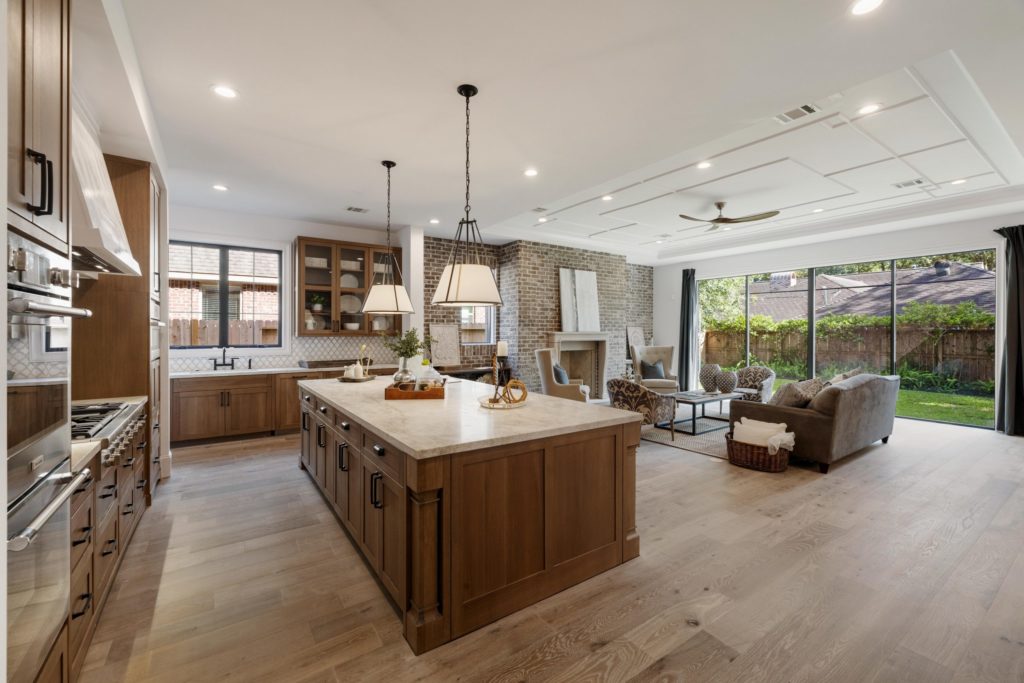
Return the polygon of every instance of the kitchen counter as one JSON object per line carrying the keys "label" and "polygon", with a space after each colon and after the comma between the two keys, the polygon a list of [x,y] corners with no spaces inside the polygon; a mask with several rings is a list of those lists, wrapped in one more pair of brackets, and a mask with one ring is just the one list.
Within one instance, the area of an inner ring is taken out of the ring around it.
{"label": "kitchen counter", "polygon": [[448,380],[445,399],[384,400],[385,378],[362,383],[343,383],[336,380],[299,380],[295,393],[301,397],[301,445],[299,461],[403,616],[403,635],[415,654],[430,650],[640,555],[635,519],[636,451],[640,439],[640,414],[531,393],[523,407],[496,411],[481,407],[478,399],[492,395],[494,386],[465,380]]}
{"label": "kitchen counter", "polygon": [[[325,367],[307,368],[295,366],[295,367],[259,368],[250,369],[220,370],[186,371],[170,373],[170,379],[205,378],[223,376],[233,376],[256,375],[277,374],[307,372],[342,372],[346,367]],[[371,370],[385,370],[389,372],[394,372],[398,370],[398,364],[375,364],[371,366]]]}
{"label": "kitchen counter", "polygon": [[493,385],[465,380],[448,380],[445,399],[423,400],[384,400],[384,388],[389,380],[382,379],[361,383],[345,383],[329,380],[304,380],[298,385],[367,428],[380,432],[413,459],[423,459],[560,435],[572,432],[642,422],[641,414],[613,408],[531,393],[523,407],[506,410],[494,410],[480,407],[479,398],[493,394]]}
{"label": "kitchen counter", "polygon": [[[71,456],[71,468],[72,472],[79,472],[103,447],[102,440],[92,440],[90,441],[81,441],[72,443]],[[94,477],[97,473],[93,473]]]}

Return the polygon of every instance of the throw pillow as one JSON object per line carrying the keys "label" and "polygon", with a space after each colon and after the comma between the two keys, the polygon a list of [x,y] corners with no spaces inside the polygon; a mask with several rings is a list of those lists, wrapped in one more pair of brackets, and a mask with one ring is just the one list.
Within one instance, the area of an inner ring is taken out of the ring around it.
{"label": "throw pillow", "polygon": [[785,432],[787,425],[783,423],[770,423],[752,420],[748,418],[741,418],[740,422],[734,424],[733,435],[733,439],[739,442],[761,446],[767,446],[769,440],[772,436]]}
{"label": "throw pillow", "polygon": [[645,361],[641,360],[641,375],[643,379],[665,379],[665,372],[662,361],[659,360],[652,364],[648,363]]}
{"label": "throw pillow", "polygon": [[813,378],[811,379],[792,383],[799,397],[809,403],[827,384],[820,378]]}
{"label": "throw pillow", "polygon": [[778,406],[803,408],[807,406],[809,402],[802,394],[794,383],[788,383],[780,388],[771,398],[769,404]]}
{"label": "throw pillow", "polygon": [[740,424],[757,429],[769,431],[772,434],[785,432],[787,428],[787,423],[778,423],[754,420],[746,417],[741,417]]}
{"label": "throw pillow", "polygon": [[839,374],[832,378],[826,385],[831,385],[850,378],[863,373],[862,368],[856,368]]}
{"label": "throw pillow", "polygon": [[553,369],[554,378],[556,383],[563,385],[569,384],[569,377],[567,371],[558,364],[554,364],[552,369]]}

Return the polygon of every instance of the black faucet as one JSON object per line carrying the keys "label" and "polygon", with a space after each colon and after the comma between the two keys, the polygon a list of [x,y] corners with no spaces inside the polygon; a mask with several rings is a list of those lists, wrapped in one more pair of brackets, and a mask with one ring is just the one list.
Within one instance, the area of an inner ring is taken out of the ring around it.
{"label": "black faucet", "polygon": [[227,367],[233,370],[235,369],[235,362],[239,357],[226,358],[227,348],[225,347],[222,354],[222,359],[212,358],[213,366],[215,371],[223,367]]}

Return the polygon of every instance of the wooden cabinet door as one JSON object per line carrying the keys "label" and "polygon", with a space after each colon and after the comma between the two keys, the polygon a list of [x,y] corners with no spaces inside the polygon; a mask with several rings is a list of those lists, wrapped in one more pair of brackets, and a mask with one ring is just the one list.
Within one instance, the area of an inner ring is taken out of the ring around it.
{"label": "wooden cabinet door", "polygon": [[273,407],[271,386],[254,387],[236,388],[226,392],[227,396],[226,405],[226,435],[245,434],[273,431]]}
{"label": "wooden cabinet door", "polygon": [[326,427],[326,433],[325,466],[323,476],[323,487],[325,496],[332,504],[336,504],[336,473],[338,469],[338,450],[337,445],[340,439],[337,433],[329,427]]}
{"label": "wooden cabinet door", "polygon": [[308,410],[302,409],[300,416],[300,438],[301,442],[300,455],[300,461],[307,471],[313,473],[312,463],[312,454],[315,448],[313,444],[312,433],[314,421],[311,414]]}
{"label": "wooden cabinet door", "polygon": [[80,562],[74,569],[72,573],[70,598],[69,603],[70,614],[68,624],[69,660],[75,660],[84,643],[85,636],[94,617],[96,604],[98,597],[95,593],[95,585],[91,552],[86,561]]}
{"label": "wooden cabinet door", "polygon": [[298,336],[330,336],[336,334],[338,304],[336,292],[338,279],[335,264],[337,251],[333,242],[300,238],[296,248],[297,259],[298,297],[296,323]]}
{"label": "wooden cabinet door", "polygon": [[34,215],[32,222],[61,241],[67,242],[69,234],[68,201],[70,110],[70,0],[32,0],[31,59],[31,149],[46,155],[45,165],[37,165],[37,175],[44,174],[51,185],[47,192],[48,215]]}
{"label": "wooden cabinet door", "polygon": [[44,663],[35,683],[67,683],[69,679],[69,655],[67,625],[60,632],[57,639]]}
{"label": "wooden cabinet door", "polygon": [[7,201],[9,210],[29,221],[34,220],[34,213],[27,208],[29,204],[39,201],[37,171],[39,167],[29,156],[27,150],[31,148],[31,127],[32,113],[31,72],[32,26],[33,0],[9,0],[7,9],[8,75],[7,85],[8,91],[8,182]]}
{"label": "wooden cabinet door", "polygon": [[274,427],[275,431],[282,431],[299,429],[301,413],[300,406],[301,402],[297,385],[299,381],[320,378],[320,372],[305,372],[303,373],[285,373],[276,375],[274,379],[275,409],[275,422]]}
{"label": "wooden cabinet door", "polygon": [[357,450],[349,444],[344,434],[333,432],[334,436],[333,449],[333,474],[334,478],[333,499],[336,508],[342,521],[353,534],[357,534],[357,523],[360,500],[359,489],[360,478],[359,469],[359,455]]}
{"label": "wooden cabinet door", "polygon": [[388,591],[395,602],[404,609],[406,570],[406,518],[405,513],[406,499],[404,487],[383,471],[378,479],[376,495],[379,500],[379,507],[375,510],[379,518],[380,539],[378,574],[381,582]]}
{"label": "wooden cabinet door", "polygon": [[225,426],[224,392],[217,390],[181,391],[173,395],[172,422],[172,440],[182,441],[217,437],[224,434]]}
{"label": "wooden cabinet door", "polygon": [[364,555],[375,570],[379,570],[380,562],[381,532],[381,516],[377,508],[374,504],[379,485],[377,478],[384,476],[378,468],[368,459],[362,459],[362,486],[360,532],[358,536]]}
{"label": "wooden cabinet door", "polygon": [[160,382],[161,368],[161,360],[157,358],[150,362],[150,430],[147,483],[151,495],[161,476],[161,466],[160,459],[162,451],[161,442],[161,415],[162,391]]}
{"label": "wooden cabinet door", "polygon": [[160,256],[161,252],[160,225],[160,202],[161,192],[155,178],[151,178],[150,195],[150,232],[149,236],[150,252],[150,266],[149,270],[150,278],[150,294],[152,301],[160,302]]}

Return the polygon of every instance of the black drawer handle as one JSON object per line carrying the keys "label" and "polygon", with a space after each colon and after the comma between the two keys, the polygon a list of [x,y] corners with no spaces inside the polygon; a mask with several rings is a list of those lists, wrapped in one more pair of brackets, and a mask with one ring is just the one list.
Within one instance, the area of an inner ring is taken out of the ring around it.
{"label": "black drawer handle", "polygon": [[136,458],[132,457],[125,460],[125,461],[122,465],[122,467],[126,468],[130,468],[134,465],[135,459]]}
{"label": "black drawer handle", "polygon": [[115,494],[113,492],[111,493],[102,494],[98,495],[98,498],[103,499],[114,497]]}
{"label": "black drawer handle", "polygon": [[373,472],[370,477],[370,501],[372,506],[379,509],[381,506],[377,498],[376,480],[382,475],[378,472]]}
{"label": "black drawer handle", "polygon": [[110,546],[110,550],[103,550],[101,553],[102,556],[108,556],[116,552],[117,548],[117,543],[116,539],[109,539],[106,544]]}
{"label": "black drawer handle", "polygon": [[316,434],[316,443],[318,447],[322,448],[326,446],[325,434],[325,430],[323,425],[318,424]]}
{"label": "black drawer handle", "polygon": [[126,503],[124,510],[122,514],[126,516],[132,514],[133,512],[133,503],[128,503],[127,505]]}
{"label": "black drawer handle", "polygon": [[136,446],[136,449],[145,450],[148,444],[148,441],[143,441]]}
{"label": "black drawer handle", "polygon": [[384,447],[378,444],[374,444],[372,448],[375,455],[382,457],[385,455],[385,451]]}
{"label": "black drawer handle", "polygon": [[305,412],[302,412],[301,417],[301,427],[303,431],[309,431],[308,420],[309,414]]}
{"label": "black drawer handle", "polygon": [[89,542],[91,538],[91,532],[93,527],[87,526],[80,530],[85,533],[81,539],[73,540],[71,544],[73,548],[80,545],[85,544]]}
{"label": "black drawer handle", "polygon": [[346,431],[350,430],[350,423],[345,421],[340,422],[341,429]]}
{"label": "black drawer handle", "polygon": [[321,406],[317,409],[323,414],[326,414],[327,412],[327,407],[325,406]]}
{"label": "black drawer handle", "polygon": [[45,210],[35,212],[39,215],[53,215],[54,197],[54,165],[52,160],[46,159],[45,163],[46,185],[45,196],[46,206]]}
{"label": "black drawer handle", "polygon": [[81,611],[73,611],[70,617],[74,620],[86,615],[91,607],[92,599],[92,593],[84,593],[79,596],[79,599],[86,601]]}
{"label": "black drawer handle", "polygon": [[311,402],[311,396],[309,395],[303,395],[303,401],[308,403]]}
{"label": "black drawer handle", "polygon": [[46,155],[31,149],[27,149],[26,151],[29,158],[43,170],[43,174],[41,179],[40,196],[39,204],[28,203],[26,207],[36,215],[47,215],[46,211],[47,193],[47,182],[49,177],[46,172]]}
{"label": "black drawer handle", "polygon": [[94,480],[92,476],[89,476],[83,483],[81,487],[75,490],[75,494],[85,493]]}
{"label": "black drawer handle", "polygon": [[342,471],[346,472],[349,471],[349,467],[345,460],[345,456],[347,452],[348,445],[346,442],[342,442],[337,445],[338,468]]}
{"label": "black drawer handle", "polygon": [[147,483],[147,479],[140,479],[136,485],[136,489],[140,490],[144,489]]}
{"label": "black drawer handle", "polygon": [[159,456],[155,456],[152,460],[152,463],[157,464],[161,463],[160,462],[160,458]]}

